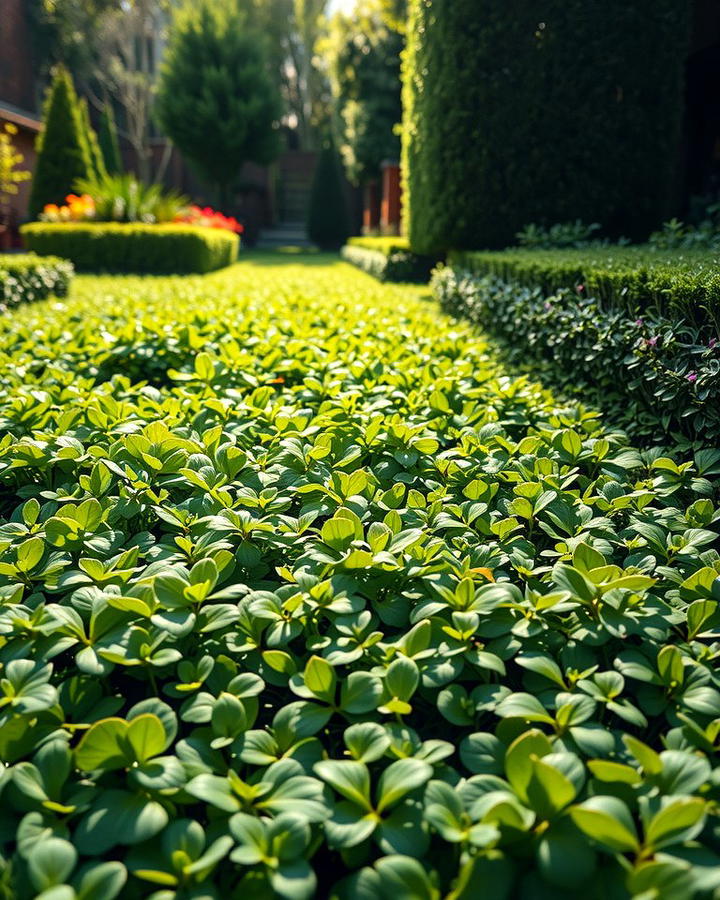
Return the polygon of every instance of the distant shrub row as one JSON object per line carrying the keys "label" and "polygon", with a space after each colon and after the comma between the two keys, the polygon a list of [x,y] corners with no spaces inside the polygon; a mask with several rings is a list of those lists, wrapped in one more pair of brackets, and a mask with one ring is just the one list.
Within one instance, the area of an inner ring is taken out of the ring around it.
{"label": "distant shrub row", "polygon": [[437,262],[437,257],[419,255],[412,252],[406,239],[399,237],[356,237],[350,239],[341,252],[344,259],[381,281],[427,283],[433,268]]}
{"label": "distant shrub row", "polygon": [[[552,279],[533,285],[530,276],[531,260],[518,257],[518,270],[513,269],[511,255],[497,255],[477,254],[475,271],[460,267],[440,269],[433,278],[433,292],[445,310],[458,317],[467,317],[504,341],[509,355],[516,363],[531,363],[547,382],[606,410],[617,423],[624,425],[640,443],[657,444],[665,441],[715,443],[720,429],[720,341],[713,323],[697,325],[681,315],[667,314],[648,302],[643,311],[631,311],[629,298],[613,282],[611,269],[605,282],[598,276],[597,284],[605,289],[604,296],[586,281],[584,291],[578,292],[579,277],[571,288]],[[690,274],[681,270],[677,275],[681,282],[691,282]]]}
{"label": "distant shrub row", "polygon": [[0,256],[0,306],[5,308],[14,306],[24,302],[29,302],[42,299],[50,295],[63,296],[67,294],[74,272],[72,262],[55,257],[40,257],[30,254]]}
{"label": "distant shrub row", "polygon": [[698,250],[671,253],[642,246],[611,246],[594,249],[532,250],[509,250],[497,252],[478,252],[456,253],[450,257],[453,265],[477,275],[487,275],[532,288],[538,287],[545,295],[567,288],[579,296],[593,296],[604,310],[618,309],[628,312],[656,310],[659,314],[682,315],[697,325],[712,324],[720,330],[720,257],[710,252]]}
{"label": "distant shrub row", "polygon": [[39,253],[56,254],[70,259],[78,270],[91,271],[130,272],[163,274],[168,273],[205,273],[231,264],[238,258],[239,236],[227,230],[174,224],[68,223],[59,224],[40,222],[23,226],[22,235],[28,248]]}

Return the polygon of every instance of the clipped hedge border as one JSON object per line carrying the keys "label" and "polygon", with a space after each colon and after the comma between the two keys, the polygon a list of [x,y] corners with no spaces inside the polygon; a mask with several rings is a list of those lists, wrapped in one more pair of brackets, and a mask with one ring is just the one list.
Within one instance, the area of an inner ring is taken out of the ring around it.
{"label": "clipped hedge border", "polygon": [[39,257],[32,254],[10,254],[0,256],[0,308],[12,307],[21,303],[44,299],[51,295],[62,297],[67,295],[74,272],[74,267],[70,261],[53,256]]}
{"label": "clipped hedge border", "polygon": [[437,263],[437,258],[419,255],[412,252],[407,241],[401,238],[377,237],[379,238],[351,238],[341,252],[343,259],[383,282],[427,283],[434,267]]}
{"label": "clipped hedge border", "polygon": [[579,393],[585,401],[603,408],[640,442],[653,445],[669,438],[682,444],[687,441],[716,444],[720,426],[720,344],[707,327],[694,327],[687,319],[667,317],[655,312],[630,314],[619,308],[606,309],[594,296],[578,296],[577,292],[563,287],[550,294],[546,290],[450,267],[436,271],[432,283],[433,294],[445,310],[454,316],[468,318],[504,342],[510,357],[514,362],[541,370],[543,379],[569,393]]}
{"label": "clipped hedge border", "polygon": [[204,273],[230,265],[236,260],[239,248],[239,237],[231,231],[177,224],[107,223],[50,223],[38,222],[23,226],[20,231],[28,248],[39,253],[52,253],[69,258],[78,270],[164,274]]}
{"label": "clipped hedge border", "polygon": [[498,252],[459,252],[450,255],[450,263],[457,268],[479,275],[494,276],[504,281],[539,289],[547,296],[561,289],[569,289],[581,295],[594,297],[603,309],[619,309],[630,313],[653,310],[660,314],[685,316],[696,325],[711,324],[720,334],[720,258],[711,252],[701,250],[672,253],[654,250],[646,246],[570,249],[541,251],[512,249]]}

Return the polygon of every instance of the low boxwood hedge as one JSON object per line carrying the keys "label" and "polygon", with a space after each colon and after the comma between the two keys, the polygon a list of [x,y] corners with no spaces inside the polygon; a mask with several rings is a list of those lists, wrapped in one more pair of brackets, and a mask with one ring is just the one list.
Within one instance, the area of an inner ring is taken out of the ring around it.
{"label": "low boxwood hedge", "polygon": [[512,249],[498,252],[468,252],[451,254],[449,262],[454,266],[477,275],[491,275],[508,282],[540,289],[547,295],[563,288],[594,298],[604,310],[619,309],[632,313],[638,310],[653,310],[664,315],[683,316],[696,325],[712,324],[720,331],[720,257],[715,253],[704,250],[673,252],[655,250],[645,246],[614,246],[593,249],[531,250]]}
{"label": "low boxwood hedge", "polygon": [[42,299],[50,295],[62,297],[67,295],[74,271],[72,263],[67,260],[52,256],[37,256],[33,254],[0,254],[0,308],[7,308],[21,303]]}
{"label": "low boxwood hedge", "polygon": [[200,279],[81,278],[67,304],[34,304],[0,319],[0,357],[6,361],[0,395],[0,783],[0,896],[109,900],[257,898],[364,900],[624,900],[629,897],[710,900],[720,888],[720,745],[718,452],[700,451],[680,460],[638,452],[587,408],[559,401],[535,382],[507,372],[468,321],[448,326],[416,288],[379,285],[346,267],[285,265],[236,266]]}
{"label": "low boxwood hedge", "polygon": [[[518,281],[505,281],[493,275],[480,276],[463,269],[450,267],[438,271],[432,280],[433,292],[445,310],[454,315],[470,318],[486,331],[503,339],[510,360],[521,365],[530,364],[545,380],[602,408],[631,432],[635,439],[652,445],[669,439],[677,444],[696,441],[715,445],[720,428],[720,342],[712,323],[699,326],[678,314],[661,314],[655,305],[643,311],[627,311],[627,299],[619,293],[600,301],[591,288],[552,288],[546,285],[529,287]],[[486,262],[492,271],[497,258],[508,260],[506,268],[498,267],[508,279],[515,275],[511,254],[497,254]],[[528,255],[522,274],[529,280],[533,260]],[[480,253],[475,257],[482,272],[487,257]]]}
{"label": "low boxwood hedge", "polygon": [[419,255],[412,252],[406,239],[399,237],[356,237],[350,239],[341,252],[344,259],[381,281],[415,283],[428,283],[433,267],[438,263],[438,258]]}
{"label": "low boxwood hedge", "polygon": [[39,222],[26,225],[21,228],[23,239],[28,248],[39,253],[53,253],[70,259],[78,270],[89,271],[129,272],[167,274],[174,273],[205,273],[231,264],[238,258],[239,236],[227,230],[177,224],[101,223],[51,223]]}

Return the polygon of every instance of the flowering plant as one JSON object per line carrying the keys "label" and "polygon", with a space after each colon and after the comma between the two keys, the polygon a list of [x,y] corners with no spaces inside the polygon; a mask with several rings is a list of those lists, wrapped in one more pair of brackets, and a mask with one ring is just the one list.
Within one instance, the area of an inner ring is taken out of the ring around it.
{"label": "flowering plant", "polygon": [[66,196],[66,203],[60,206],[54,203],[46,204],[40,216],[40,220],[51,222],[76,221],[82,221],[95,218],[95,202],[89,194],[76,195],[71,193]]}
{"label": "flowering plant", "polygon": [[189,224],[205,227],[220,228],[232,231],[238,234],[242,234],[244,230],[243,225],[238,222],[234,217],[226,216],[220,212],[214,210],[208,206],[202,208],[196,205],[191,205],[181,214],[177,216],[174,221],[178,223]]}

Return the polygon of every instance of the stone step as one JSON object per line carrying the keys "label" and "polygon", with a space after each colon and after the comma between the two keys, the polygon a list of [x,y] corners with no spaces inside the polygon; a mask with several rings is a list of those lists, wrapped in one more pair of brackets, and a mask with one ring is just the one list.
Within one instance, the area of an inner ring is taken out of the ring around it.
{"label": "stone step", "polygon": [[305,223],[296,221],[282,223],[272,228],[262,229],[259,234],[257,245],[259,249],[268,249],[286,246],[295,246],[308,247],[312,245],[308,238]]}

